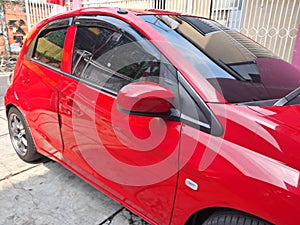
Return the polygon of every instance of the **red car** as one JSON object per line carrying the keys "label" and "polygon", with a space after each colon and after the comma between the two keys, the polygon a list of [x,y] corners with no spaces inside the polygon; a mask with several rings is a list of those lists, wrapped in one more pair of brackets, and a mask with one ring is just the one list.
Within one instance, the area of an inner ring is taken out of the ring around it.
{"label": "red car", "polygon": [[164,11],[130,11],[114,8],[92,8],[78,10],[47,19],[36,25],[28,35],[17,62],[14,72],[10,78],[11,84],[6,93],[5,102],[11,141],[20,158],[28,162],[34,162],[45,156],[60,163],[152,224],[206,224],[222,225],[272,224],[287,225],[300,224],[300,194],[299,180],[300,158],[300,97],[300,72],[291,65],[277,58],[261,46],[239,33],[230,30],[211,20]]}

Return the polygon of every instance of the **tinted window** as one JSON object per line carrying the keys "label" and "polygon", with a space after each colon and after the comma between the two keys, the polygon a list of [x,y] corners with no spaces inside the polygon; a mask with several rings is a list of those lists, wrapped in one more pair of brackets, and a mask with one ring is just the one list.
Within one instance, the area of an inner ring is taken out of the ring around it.
{"label": "tinted window", "polygon": [[141,17],[163,36],[199,71],[224,97],[229,102],[234,103],[258,101],[264,100],[281,98],[294,89],[300,86],[300,82],[299,71],[289,64],[275,57],[271,53],[261,46],[237,32],[228,29],[215,22],[201,18],[182,16],[154,15],[142,15]]}
{"label": "tinted window", "polygon": [[202,131],[209,133],[215,136],[219,136],[223,134],[223,129],[221,125],[218,120],[202,99],[198,95],[184,78],[180,74],[179,79],[179,94],[181,113],[181,120],[182,122]]}
{"label": "tinted window", "polygon": [[67,28],[60,28],[58,29],[45,30],[41,32],[41,33],[38,37],[36,47],[34,53],[34,59],[53,67],[60,68],[64,43],[67,30]]}
{"label": "tinted window", "polygon": [[181,113],[182,111],[181,117],[182,121],[192,126],[209,133],[210,131],[210,120],[208,120],[196,102],[194,101],[190,95],[182,85],[180,85],[179,88],[180,97]]}
{"label": "tinted window", "polygon": [[[101,19],[97,27],[97,23],[93,22],[91,27],[87,25],[85,20],[84,26],[78,26],[75,40],[73,58],[73,75],[74,75],[100,88],[116,94],[123,86],[131,82],[141,79],[149,79],[155,81],[161,80],[154,77],[175,77],[176,72],[171,71],[173,67],[168,63],[156,48],[146,39],[128,25],[122,29],[115,27],[109,22],[106,26]],[[121,21],[118,23],[124,26],[123,22]],[[116,18],[112,21],[116,22]]]}

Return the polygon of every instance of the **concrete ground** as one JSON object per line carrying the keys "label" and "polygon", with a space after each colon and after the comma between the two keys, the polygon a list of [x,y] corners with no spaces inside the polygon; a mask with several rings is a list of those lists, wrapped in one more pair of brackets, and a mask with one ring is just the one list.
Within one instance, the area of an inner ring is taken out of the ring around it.
{"label": "concrete ground", "polygon": [[[59,164],[51,161],[45,163],[35,164],[28,164],[19,159],[10,143],[4,107],[1,98],[0,113],[0,225],[7,225],[97,225],[101,224],[108,218],[122,208],[122,206],[94,188]],[[123,225],[130,224],[128,218],[132,215],[127,211],[123,211],[119,213],[109,222],[104,223],[105,224]],[[135,224],[147,224],[134,215]],[[4,84],[0,89],[3,93]]]}
{"label": "concrete ground", "polygon": [[8,84],[8,77],[9,73],[0,73],[0,107],[3,106],[3,97],[7,88]]}

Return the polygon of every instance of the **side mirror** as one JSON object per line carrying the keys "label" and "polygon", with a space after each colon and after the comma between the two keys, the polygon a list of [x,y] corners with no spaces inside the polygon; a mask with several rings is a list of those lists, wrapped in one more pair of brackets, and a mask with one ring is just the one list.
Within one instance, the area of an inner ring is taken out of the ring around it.
{"label": "side mirror", "polygon": [[137,83],[132,83],[125,86],[120,90],[117,99],[117,103],[118,109],[122,112],[139,115],[149,115],[164,114],[168,114],[171,108],[174,101],[174,94],[170,90],[163,86],[159,84],[151,82],[135,82]]}

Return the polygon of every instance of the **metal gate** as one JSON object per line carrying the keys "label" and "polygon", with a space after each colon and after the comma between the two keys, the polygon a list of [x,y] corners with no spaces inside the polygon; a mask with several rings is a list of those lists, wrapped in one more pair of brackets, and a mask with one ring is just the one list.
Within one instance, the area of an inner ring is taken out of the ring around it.
{"label": "metal gate", "polygon": [[103,7],[108,6],[129,8],[146,9],[161,9],[170,11],[174,11],[191,14],[195,15],[199,15],[209,17],[211,4],[212,0],[97,0],[82,0],[83,7],[96,6],[101,6]]}
{"label": "metal gate", "polygon": [[[127,8],[152,9],[162,9],[170,11],[174,11],[211,18],[227,26],[238,30],[269,49],[281,58],[291,63],[293,51],[298,30],[298,26],[300,21],[299,15],[300,11],[300,0],[82,0],[82,7],[95,7],[99,6],[103,7],[108,6]],[[71,9],[71,5],[70,0],[67,0],[65,6],[61,6],[47,3],[46,0],[25,0],[28,23],[29,27],[42,19],[58,12],[67,11]]]}
{"label": "metal gate", "polygon": [[282,58],[290,62],[291,62],[300,19],[299,17],[300,9],[300,0],[248,0],[243,5],[243,11],[241,19],[242,23],[240,31],[265,46]]}
{"label": "metal gate", "polygon": [[66,6],[62,6],[57,4],[53,4],[49,3],[45,0],[25,0],[25,5],[27,20],[27,22],[29,30],[34,25],[40,21],[50,16],[55,15],[59,13],[65,12],[70,10],[69,4],[66,4]]}

